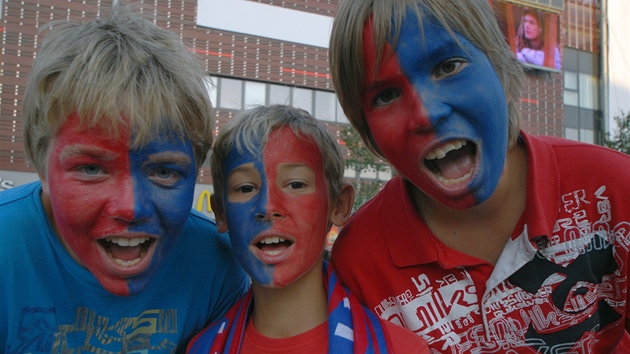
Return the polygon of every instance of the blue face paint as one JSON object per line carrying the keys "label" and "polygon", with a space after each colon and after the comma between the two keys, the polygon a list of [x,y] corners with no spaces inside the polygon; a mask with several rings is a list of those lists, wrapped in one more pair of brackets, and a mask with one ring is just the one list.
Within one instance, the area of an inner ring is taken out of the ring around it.
{"label": "blue face paint", "polygon": [[501,176],[507,152],[508,128],[507,101],[501,82],[486,55],[462,36],[457,34],[457,41],[436,21],[424,17],[421,32],[415,12],[409,10],[401,28],[394,56],[384,61],[376,74],[372,70],[376,50],[371,41],[371,25],[365,26],[364,43],[368,73],[364,91],[364,114],[376,142],[385,156],[402,175],[430,197],[447,206],[459,209],[471,207],[487,200],[494,191]]}
{"label": "blue face paint", "polygon": [[76,261],[91,272],[104,289],[114,294],[123,296],[137,293],[145,287],[155,270],[169,253],[176,241],[189,215],[197,172],[191,142],[178,140],[157,139],[138,149],[132,148],[129,128],[121,125],[118,136],[111,136],[110,131],[102,126],[86,127],[81,125],[78,115],[71,114],[52,140],[48,164],[48,176],[41,182],[48,188],[56,229],[66,247]]}
{"label": "blue face paint", "polygon": [[128,230],[135,233],[156,235],[155,248],[149,265],[143,273],[128,280],[130,293],[136,292],[144,288],[157,268],[170,254],[189,216],[193,198],[197,174],[193,148],[189,140],[183,140],[163,135],[152,141],[142,148],[131,150],[129,154],[134,194],[134,223],[129,226]]}
{"label": "blue face paint", "polygon": [[248,152],[240,153],[233,147],[223,165],[227,178],[224,197],[225,215],[233,248],[244,269],[257,284],[269,287],[284,287],[311,271],[320,272],[324,245],[332,211],[328,197],[328,190],[319,147],[312,138],[303,136],[298,137],[290,127],[285,126],[273,130],[262,153],[255,156]]}
{"label": "blue face paint", "polygon": [[258,178],[258,193],[245,203],[230,201],[228,197],[228,188],[224,188],[223,198],[226,216],[228,214],[227,222],[231,243],[237,258],[250,277],[259,284],[268,285],[272,283],[275,266],[262,263],[251,250],[253,239],[263,231],[270,229],[271,223],[267,220],[252,221],[256,214],[266,216],[267,195],[267,185],[262,156],[256,156],[246,151],[241,154],[234,146],[223,163],[225,176],[229,176],[234,170],[243,166],[248,166],[248,176],[254,179]]}

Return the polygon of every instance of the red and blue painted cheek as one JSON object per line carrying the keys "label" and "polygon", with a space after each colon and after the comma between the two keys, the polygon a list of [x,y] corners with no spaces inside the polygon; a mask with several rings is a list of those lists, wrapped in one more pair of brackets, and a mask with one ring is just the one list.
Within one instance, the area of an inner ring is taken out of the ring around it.
{"label": "red and blue painted cheek", "polygon": [[226,177],[238,167],[253,163],[261,182],[256,194],[244,202],[231,202],[228,197],[227,182],[224,186],[224,193],[223,197],[230,240],[237,258],[244,269],[256,283],[263,285],[272,285],[275,269],[274,265],[266,264],[256,257],[255,253],[257,248],[253,244],[254,238],[262,232],[271,228],[271,222],[267,217],[268,195],[268,182],[261,155],[255,156],[249,152],[240,153],[234,146],[223,164]]}

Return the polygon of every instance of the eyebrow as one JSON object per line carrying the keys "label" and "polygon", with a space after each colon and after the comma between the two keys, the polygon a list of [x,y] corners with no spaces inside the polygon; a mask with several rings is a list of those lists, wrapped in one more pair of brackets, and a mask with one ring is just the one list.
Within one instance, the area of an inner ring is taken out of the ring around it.
{"label": "eyebrow", "polygon": [[243,164],[238,166],[234,168],[230,171],[229,175],[231,175],[236,172],[246,172],[254,170],[256,170],[254,163],[250,162]]}
{"label": "eyebrow", "polygon": [[308,164],[303,162],[283,162],[278,164],[278,167],[287,168],[306,167],[310,168],[312,167]]}
{"label": "eyebrow", "polygon": [[158,152],[160,153],[149,154],[147,163],[174,163],[182,165],[191,164],[192,162],[190,156],[182,152]]}
{"label": "eyebrow", "polygon": [[89,156],[96,159],[103,161],[111,161],[117,158],[119,154],[112,151],[97,147],[93,146],[78,144],[73,144],[75,145],[68,146],[63,149],[59,157],[61,161],[65,161],[72,158],[82,156]]}

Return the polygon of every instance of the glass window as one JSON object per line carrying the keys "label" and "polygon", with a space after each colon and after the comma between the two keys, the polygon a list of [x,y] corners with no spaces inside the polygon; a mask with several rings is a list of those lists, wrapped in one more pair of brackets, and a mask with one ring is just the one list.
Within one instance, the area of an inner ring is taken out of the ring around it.
{"label": "glass window", "polygon": [[575,106],[565,106],[565,117],[564,121],[565,127],[579,128],[580,118],[580,109]]}
{"label": "glass window", "polygon": [[264,83],[249,81],[245,81],[245,109],[250,108],[256,105],[264,105],[266,102],[266,93],[267,85]]}
{"label": "glass window", "polygon": [[378,179],[385,181],[390,180],[392,177],[392,172],[390,167],[389,166],[385,166],[385,168],[383,171],[379,171],[378,175]]}
{"label": "glass window", "polygon": [[598,79],[588,74],[579,73],[579,103],[581,108],[595,109],[599,109],[598,83]]}
{"label": "glass window", "polygon": [[578,90],[578,77],[577,73],[568,71],[564,71],[564,85],[565,89],[576,90]]}
{"label": "glass window", "polygon": [[595,143],[595,135],[593,130],[587,129],[580,129],[580,141],[593,144]]}
{"label": "glass window", "polygon": [[315,118],[326,121],[335,121],[336,98],[334,92],[324,91],[315,91]]}
{"label": "glass window", "polygon": [[361,178],[372,179],[376,179],[377,175],[377,171],[373,168],[367,168],[362,170],[361,169],[360,174]]}
{"label": "glass window", "polygon": [[578,93],[577,91],[573,91],[565,90],[564,93],[564,104],[567,105],[578,107]]}
{"label": "glass window", "polygon": [[293,92],[292,98],[293,97],[292,105],[298,108],[303,109],[312,114],[313,113],[312,100],[312,90],[302,88],[294,87]]}
{"label": "glass window", "polygon": [[573,128],[565,128],[565,138],[576,141],[579,141],[578,130],[579,129]]}
{"label": "glass window", "polygon": [[238,110],[242,109],[242,93],[243,89],[241,80],[230,79],[226,78],[221,78],[220,80],[219,103],[218,101],[219,107],[227,109],[234,109]]}
{"label": "glass window", "polygon": [[349,122],[343,111],[343,110],[337,98],[336,103],[336,121],[340,123],[350,124],[349,123]]}
{"label": "glass window", "polygon": [[213,107],[217,107],[217,86],[216,88],[217,79],[216,77],[208,76],[205,81],[206,85]]}
{"label": "glass window", "polygon": [[287,86],[275,85],[271,84],[269,87],[269,104],[291,104],[291,88]]}

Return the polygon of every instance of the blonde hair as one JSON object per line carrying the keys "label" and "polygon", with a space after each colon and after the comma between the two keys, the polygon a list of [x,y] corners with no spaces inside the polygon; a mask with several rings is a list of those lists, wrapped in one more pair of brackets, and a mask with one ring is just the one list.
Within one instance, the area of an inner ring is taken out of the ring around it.
{"label": "blonde hair", "polygon": [[36,58],[25,94],[23,112],[25,149],[27,157],[41,174],[46,174],[47,154],[50,142],[70,114],[76,112],[80,118],[82,126],[93,127],[98,125],[109,129],[115,136],[121,124],[129,126],[133,134],[132,147],[140,147],[157,137],[159,132],[172,132],[171,137],[191,140],[198,169],[204,161],[212,142],[212,108],[207,89],[205,74],[198,57],[184,45],[176,34],[159,27],[125,5],[115,5],[108,16],[82,23],[70,21],[53,23]]}
{"label": "blonde hair", "polygon": [[[499,28],[493,11],[487,0],[345,0],[340,3],[333,24],[329,50],[329,61],[334,86],[341,105],[348,119],[358,132],[368,148],[380,157],[385,158],[374,140],[363,115],[361,107],[362,93],[361,85],[365,80],[366,71],[363,48],[363,34],[366,22],[372,19],[375,48],[384,48],[389,38],[393,38],[391,45],[395,49],[403,17],[409,11],[415,11],[421,29],[423,19],[431,18],[436,20],[455,38],[455,32],[463,36],[486,55],[496,71],[502,83],[507,99],[509,122],[509,146],[513,146],[518,138],[520,119],[519,97],[523,76],[522,64],[516,59]],[[379,65],[383,55],[392,55],[392,53],[383,53],[381,49],[375,65]]]}
{"label": "blonde hair", "polygon": [[298,137],[307,138],[311,137],[319,149],[322,156],[323,169],[326,176],[330,200],[336,200],[340,193],[345,169],[345,161],[339,146],[336,141],[326,129],[326,127],[304,110],[286,105],[272,105],[270,106],[258,106],[239,113],[226,124],[221,130],[211,154],[210,163],[215,199],[222,207],[224,188],[227,177],[223,168],[224,161],[234,147],[241,154],[247,151],[255,156],[260,156],[272,132],[277,129],[286,126],[290,127]]}

